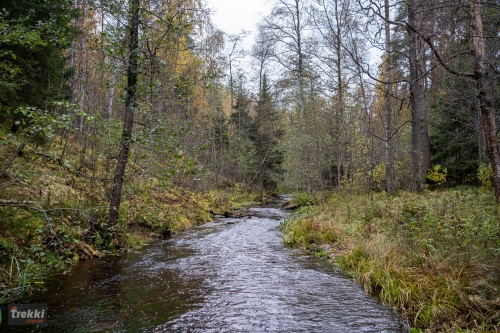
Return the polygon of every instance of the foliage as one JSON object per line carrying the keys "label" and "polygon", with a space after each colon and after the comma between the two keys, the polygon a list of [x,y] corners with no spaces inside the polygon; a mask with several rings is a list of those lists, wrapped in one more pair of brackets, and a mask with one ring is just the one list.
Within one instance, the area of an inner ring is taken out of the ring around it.
{"label": "foliage", "polygon": [[293,203],[297,203],[300,207],[304,207],[316,205],[320,204],[321,200],[320,201],[321,196],[316,193],[307,193],[299,192],[294,194],[293,193],[291,202]]}
{"label": "foliage", "polygon": [[478,123],[476,105],[473,95],[472,83],[460,78],[451,79],[448,75],[444,77],[430,94],[430,111],[434,115],[434,121],[430,123],[431,129],[431,135],[430,140],[431,144],[432,162],[446,167],[448,171],[448,182],[453,185],[474,183],[476,179],[477,162],[480,158],[480,148],[477,137],[482,134],[478,133],[478,126],[470,126]]}
{"label": "foliage", "polygon": [[440,165],[435,165],[434,167],[429,170],[428,169],[427,178],[428,179],[437,184],[440,185],[444,184],[446,181],[446,177],[448,173],[447,168],[443,168],[442,170]]}
{"label": "foliage", "polygon": [[[9,109],[15,109],[20,106],[36,107],[41,108],[45,107],[47,101],[68,99],[70,94],[66,81],[68,74],[64,66],[66,59],[65,51],[69,46],[76,32],[68,23],[76,14],[70,1],[59,1],[49,0],[44,2],[35,1],[9,2],[2,5],[0,16],[0,86],[7,89],[2,89],[0,93],[0,109],[2,113]],[[23,117],[14,117],[17,121]]]}
{"label": "foliage", "polygon": [[[121,252],[148,242],[151,238],[175,233],[229,211],[233,205],[247,205],[256,198],[255,190],[275,192],[279,189],[308,192],[295,194],[292,200],[303,208],[282,226],[285,241],[290,245],[318,249],[325,242],[347,251],[340,261],[373,292],[410,315],[417,326],[442,325],[454,317],[473,328],[472,322],[497,325],[488,310],[493,301],[485,296],[491,288],[496,296],[497,285],[486,280],[497,272],[498,236],[497,210],[489,200],[488,192],[464,189],[414,196],[404,192],[391,198],[368,190],[383,190],[386,171],[383,159],[386,142],[393,145],[394,182],[401,190],[411,185],[411,135],[408,81],[408,37],[403,28],[407,9],[396,3],[393,14],[398,26],[389,25],[394,51],[380,60],[393,66],[381,66],[380,78],[391,78],[391,139],[387,141],[384,117],[386,95],[383,82],[365,82],[363,59],[364,42],[358,24],[384,30],[384,22],[363,15],[372,10],[359,11],[348,1],[276,1],[272,15],[263,20],[249,71],[238,69],[238,59],[247,52],[211,24],[204,1],[133,2],[141,5],[133,10],[140,18],[138,47],[128,51],[127,6],[117,1],[24,0],[3,2],[0,14],[0,239],[6,252],[0,259],[1,282],[13,286],[4,294],[10,297],[33,286],[39,277],[68,268],[73,260],[87,259],[109,252]],[[484,139],[474,82],[466,77],[455,77],[432,64],[424,82],[429,111],[433,167],[427,177],[439,186],[481,182],[484,188],[492,186],[492,168],[483,163]],[[420,27],[437,29],[432,34],[439,52],[459,71],[471,71],[467,37],[442,39],[470,28],[464,7],[445,6],[436,9]],[[119,154],[120,142],[131,151],[123,177],[124,185],[118,225],[107,225],[108,198],[114,182],[113,170],[122,159]],[[121,123],[124,98],[129,90],[126,75],[129,58],[137,59],[137,93],[129,110],[134,116],[130,132],[124,133]],[[498,13],[492,6],[483,6],[486,36],[497,34]],[[500,53],[494,38],[485,38],[492,67],[496,69]],[[494,107],[499,105],[497,76],[490,74],[493,99]],[[430,10],[434,2],[420,2],[419,10]],[[424,42],[421,54],[431,54]],[[326,213],[312,206],[325,204]],[[329,191],[336,191],[338,196],[324,197]],[[228,57],[225,43],[233,47]],[[227,82],[228,64],[232,69]]]}
{"label": "foliage", "polygon": [[487,189],[491,189],[493,186],[493,172],[492,167],[490,162],[488,165],[481,163],[478,168],[477,175],[477,177],[481,184],[482,188]]}
{"label": "foliage", "polygon": [[382,163],[377,164],[374,170],[373,171],[372,177],[374,184],[378,185],[380,187],[384,183],[385,179],[385,163],[384,163],[380,162]]}
{"label": "foliage", "polygon": [[18,45],[32,49],[39,47],[45,46],[46,42],[41,39],[40,32],[41,26],[31,29],[26,26],[26,18],[12,19],[6,18],[9,14],[4,7],[0,15],[0,59],[3,59],[0,63],[0,93],[0,105],[8,103],[9,97],[24,83],[22,79],[23,75],[21,67],[14,63],[18,56],[13,52],[15,51],[4,46],[8,45]]}

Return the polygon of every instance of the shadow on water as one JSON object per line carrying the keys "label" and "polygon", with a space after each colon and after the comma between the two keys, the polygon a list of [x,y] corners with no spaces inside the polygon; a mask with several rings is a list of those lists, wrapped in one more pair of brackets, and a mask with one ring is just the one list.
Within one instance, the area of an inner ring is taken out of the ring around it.
{"label": "shadow on water", "polygon": [[277,227],[285,213],[276,207],[251,208],[259,217],[235,219],[224,219],[198,227],[167,240],[157,242],[139,253],[131,253],[118,258],[110,258],[77,263],[69,275],[62,278],[63,285],[33,296],[31,302],[48,303],[49,325],[44,327],[8,326],[4,322],[0,328],[4,332],[254,332],[407,332],[400,318],[374,298],[366,296],[355,282],[342,276],[334,267],[323,260],[311,257],[283,246]]}

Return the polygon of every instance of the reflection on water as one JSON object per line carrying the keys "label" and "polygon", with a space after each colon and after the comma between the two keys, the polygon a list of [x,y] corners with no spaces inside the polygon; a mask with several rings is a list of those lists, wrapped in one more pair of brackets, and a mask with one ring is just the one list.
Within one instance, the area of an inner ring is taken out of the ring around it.
{"label": "reflection on water", "polygon": [[167,240],[156,243],[139,253],[128,254],[122,257],[82,262],[75,266],[70,275],[64,278],[62,287],[37,296],[33,301],[49,303],[49,325],[44,328],[0,326],[1,331],[18,332],[274,332],[406,332],[398,317],[372,297],[367,297],[356,283],[344,277],[322,260],[308,257],[299,252],[283,247],[277,228],[284,213],[276,208],[269,207],[252,209],[264,218],[225,219],[199,227]]}

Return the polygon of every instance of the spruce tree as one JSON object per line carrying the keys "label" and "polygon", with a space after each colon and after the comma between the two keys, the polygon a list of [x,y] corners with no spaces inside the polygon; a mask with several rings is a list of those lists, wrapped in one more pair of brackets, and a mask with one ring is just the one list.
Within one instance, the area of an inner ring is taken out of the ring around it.
{"label": "spruce tree", "polygon": [[[71,27],[71,19],[77,15],[70,0],[47,0],[43,1],[29,0],[5,1],[0,8],[0,23],[2,27],[0,37],[0,111],[3,122],[14,120],[10,115],[17,107],[26,106],[44,109],[53,101],[69,100],[71,96],[71,91],[66,81],[73,71],[66,67],[67,52],[76,33],[76,29]],[[19,127],[13,122],[12,130],[16,131]]]}

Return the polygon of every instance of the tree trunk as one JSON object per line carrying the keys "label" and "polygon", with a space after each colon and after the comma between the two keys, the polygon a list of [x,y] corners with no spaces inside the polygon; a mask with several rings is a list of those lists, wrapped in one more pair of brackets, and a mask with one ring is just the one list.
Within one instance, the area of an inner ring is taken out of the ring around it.
{"label": "tree trunk", "polygon": [[[416,38],[416,69],[418,80],[418,100],[420,124],[420,135],[422,158],[423,162],[422,169],[425,183],[425,175],[431,167],[431,161],[430,142],[428,128],[427,116],[428,104],[425,97],[425,65],[423,47],[423,43],[421,37],[417,35]],[[417,12],[416,15],[416,21],[421,22],[421,14]]]}
{"label": "tree trunk", "polygon": [[[416,33],[412,29],[408,29],[409,39],[409,56],[410,78],[410,94],[412,121],[411,149],[412,153],[412,190],[416,192],[423,190],[422,162],[421,159],[421,135],[420,131],[421,111],[421,99],[423,95],[420,90],[419,79],[419,75],[417,62],[418,54],[417,48],[420,47]],[[414,0],[410,0],[408,3],[408,23],[412,26],[416,26],[416,17],[415,13],[416,7]]]}
{"label": "tree trunk", "polygon": [[335,8],[336,32],[336,38],[335,42],[337,56],[336,61],[338,92],[338,96],[339,108],[342,118],[344,115],[344,101],[342,81],[342,57],[341,52],[342,48],[341,35],[341,27],[340,29],[341,24],[339,18],[338,0],[335,0]]}
{"label": "tree trunk", "polygon": [[295,8],[296,12],[294,18],[296,21],[294,28],[295,29],[297,45],[297,62],[298,60],[297,68],[299,83],[299,91],[300,97],[299,95],[301,106],[300,104],[301,116],[306,118],[305,111],[304,80],[303,71],[304,73],[303,62],[302,46],[301,21],[301,14],[300,10],[299,5],[300,0],[295,0]]}
{"label": "tree trunk", "polygon": [[486,146],[486,151],[492,165],[494,177],[495,196],[497,202],[500,202],[500,151],[497,134],[497,127],[495,117],[495,110],[493,106],[491,87],[488,70],[489,64],[485,48],[485,44],[483,34],[483,27],[481,9],[479,1],[475,0],[470,2],[470,7],[471,23],[470,28],[471,40],[470,44],[471,56],[471,60],[474,70],[474,75],[482,120]]}
{"label": "tree trunk", "polygon": [[85,87],[87,79],[86,76],[87,67],[86,50],[86,22],[87,4],[87,0],[82,0],[82,21],[81,30],[82,34],[80,38],[80,49],[81,55],[80,67],[79,98],[79,107],[80,123],[79,128],[82,141],[83,139],[84,115],[85,93]]}
{"label": "tree trunk", "polygon": [[108,221],[109,227],[116,225],[118,218],[118,211],[120,206],[122,189],[126,166],[128,160],[132,136],[134,113],[136,106],[136,94],[138,78],[138,70],[139,48],[138,36],[140,16],[140,0],[131,0],[129,11],[129,58],[127,72],[127,82],[123,129],[121,143],[121,148],[118,159],[114,178],[113,189],[111,195],[109,217]]}
{"label": "tree trunk", "polygon": [[113,103],[115,86],[116,74],[112,73],[111,72],[110,85],[110,86],[108,94],[108,99],[107,112],[108,118],[111,118],[113,109]]}
{"label": "tree trunk", "polygon": [[263,174],[264,170],[263,170],[262,141],[260,130],[260,119],[259,122],[259,127],[258,132],[259,130],[258,137],[258,148],[257,146],[258,162],[259,182],[259,201],[263,203],[264,195],[264,191]]}
{"label": "tree trunk", "polygon": [[393,194],[395,192],[395,188],[393,180],[394,178],[393,151],[391,135],[392,137],[391,115],[392,111],[391,104],[391,66],[390,62],[391,50],[391,40],[389,18],[389,1],[385,0],[385,18],[387,23],[385,25],[385,56],[386,54],[385,78],[386,82],[385,87],[385,132],[386,136],[385,147],[385,164],[386,170],[385,175],[386,179],[385,180],[386,190],[389,194]]}

